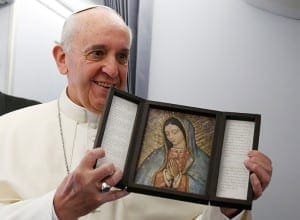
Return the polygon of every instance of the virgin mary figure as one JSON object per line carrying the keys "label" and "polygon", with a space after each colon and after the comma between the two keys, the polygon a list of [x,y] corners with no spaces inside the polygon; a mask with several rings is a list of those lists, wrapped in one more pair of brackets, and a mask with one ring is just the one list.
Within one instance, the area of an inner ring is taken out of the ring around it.
{"label": "virgin mary figure", "polygon": [[201,194],[205,193],[209,163],[209,156],[196,145],[194,128],[191,122],[186,119],[179,119],[174,117],[170,117],[163,123],[162,131],[164,138],[164,144],[160,147],[152,152],[142,163],[140,167],[138,168],[136,178],[136,183],[161,188],[166,188],[173,189],[178,191]]}

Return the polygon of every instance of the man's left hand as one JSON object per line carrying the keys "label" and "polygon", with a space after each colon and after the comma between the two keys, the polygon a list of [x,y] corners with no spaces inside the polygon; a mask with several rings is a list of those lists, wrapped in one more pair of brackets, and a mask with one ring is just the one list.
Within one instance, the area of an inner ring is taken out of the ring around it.
{"label": "man's left hand", "polygon": [[250,176],[250,181],[252,186],[254,199],[256,199],[260,197],[265,189],[268,185],[270,182],[272,174],[272,163],[270,159],[264,154],[258,151],[254,150],[248,153],[249,158],[245,161],[245,165],[247,169],[251,172],[252,172]]}

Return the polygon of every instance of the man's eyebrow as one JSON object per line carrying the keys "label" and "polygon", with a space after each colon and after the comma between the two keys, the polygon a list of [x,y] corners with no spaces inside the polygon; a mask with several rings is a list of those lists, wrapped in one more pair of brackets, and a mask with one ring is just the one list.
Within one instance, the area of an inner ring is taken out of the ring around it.
{"label": "man's eyebrow", "polygon": [[130,51],[130,49],[126,48],[122,49],[119,51],[124,52],[129,53]]}
{"label": "man's eyebrow", "polygon": [[[88,47],[83,51],[85,52],[89,52],[95,50],[106,49],[108,48],[104,45],[100,44],[96,45],[92,45]],[[128,48],[122,48],[120,51],[129,53],[130,51],[130,49]]]}
{"label": "man's eyebrow", "polygon": [[85,52],[94,51],[92,50],[106,49],[105,45],[100,44],[98,45],[92,45],[86,48],[84,51]]}

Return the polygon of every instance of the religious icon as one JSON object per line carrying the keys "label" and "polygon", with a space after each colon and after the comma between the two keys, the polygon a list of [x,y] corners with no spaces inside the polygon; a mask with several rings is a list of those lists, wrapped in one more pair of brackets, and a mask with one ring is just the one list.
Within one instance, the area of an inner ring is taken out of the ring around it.
{"label": "religious icon", "polygon": [[205,194],[211,152],[215,127],[215,118],[204,116],[168,111],[157,109],[150,109],[145,133],[136,174],[135,181],[138,184],[175,190],[181,192],[186,192],[200,194]]}
{"label": "religious icon", "polygon": [[[113,88],[111,88],[95,142],[94,147],[104,146],[106,151],[105,159],[116,164],[123,172],[123,178],[115,186],[128,191],[148,195],[191,202],[243,209],[251,209],[253,192],[249,184],[247,173],[239,178],[236,185],[231,180],[234,176],[223,169],[234,164],[234,169],[244,169],[244,163],[236,163],[236,153],[242,158],[241,153],[250,148],[256,150],[258,146],[260,123],[261,116],[256,114],[225,112],[160,102],[149,101]],[[245,145],[241,140],[253,142]],[[241,187],[243,192],[242,196],[236,197],[241,191]],[[240,146],[232,145],[237,140]],[[238,187],[241,179],[244,184]],[[248,129],[244,130],[245,121]]]}

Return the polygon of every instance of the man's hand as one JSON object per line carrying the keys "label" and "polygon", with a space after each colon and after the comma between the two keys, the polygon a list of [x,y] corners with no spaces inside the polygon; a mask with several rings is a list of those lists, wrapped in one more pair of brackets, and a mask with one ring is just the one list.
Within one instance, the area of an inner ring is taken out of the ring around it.
{"label": "man's hand", "polygon": [[252,172],[250,176],[250,181],[252,186],[254,199],[256,199],[260,197],[265,189],[268,185],[270,182],[272,174],[272,163],[270,159],[264,154],[258,151],[253,150],[248,153],[249,158],[245,161],[245,165],[248,170]]}
{"label": "man's hand", "polygon": [[55,211],[59,219],[67,220],[76,219],[79,217],[87,214],[104,203],[118,199],[128,194],[126,191],[117,190],[106,192],[101,192],[101,183],[104,181],[111,186],[115,186],[122,177],[122,172],[110,163],[105,164],[95,169],[93,168],[96,160],[105,156],[104,149],[98,148],[87,152],[77,168],[65,178],[56,191],[53,202]]}
{"label": "man's hand", "polygon": [[[272,163],[270,159],[264,154],[258,151],[254,150],[253,150],[248,153],[248,158],[244,163],[247,169],[251,172],[250,179],[253,191],[253,197],[254,199],[258,199],[266,188],[270,182],[272,174]],[[228,217],[234,217],[233,215],[237,213],[239,213],[237,209],[221,208],[221,212]]]}

